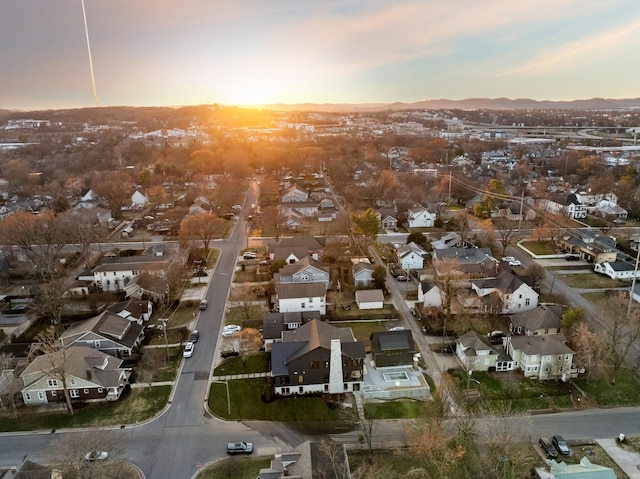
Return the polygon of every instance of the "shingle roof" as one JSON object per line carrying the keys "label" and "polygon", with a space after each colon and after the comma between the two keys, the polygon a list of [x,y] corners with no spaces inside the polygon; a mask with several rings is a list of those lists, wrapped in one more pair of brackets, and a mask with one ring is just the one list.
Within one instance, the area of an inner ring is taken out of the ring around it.
{"label": "shingle roof", "polygon": [[535,336],[511,336],[511,343],[514,350],[519,350],[528,355],[542,354],[543,355],[568,354],[573,354],[573,351],[563,342],[564,336],[560,335],[539,335]]}

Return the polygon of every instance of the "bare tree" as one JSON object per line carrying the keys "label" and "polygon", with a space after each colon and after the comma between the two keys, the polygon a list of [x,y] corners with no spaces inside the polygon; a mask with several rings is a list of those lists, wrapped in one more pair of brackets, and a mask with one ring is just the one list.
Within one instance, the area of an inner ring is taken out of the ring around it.
{"label": "bare tree", "polygon": [[180,225],[179,235],[181,244],[186,245],[193,241],[199,241],[202,245],[204,249],[204,257],[207,258],[210,250],[210,244],[213,239],[221,237],[226,228],[227,222],[213,213],[201,213],[194,215],[190,215],[184,218]]}
{"label": "bare tree", "polygon": [[[49,449],[51,456],[50,462],[63,470],[64,477],[75,477],[79,479],[103,479],[132,477],[129,474],[130,468],[124,461],[117,461],[116,457],[123,454],[122,439],[120,431],[112,431],[95,429],[79,432],[69,432],[56,436],[51,442]],[[86,454],[97,451],[106,452],[109,456],[104,460],[86,460]]]}
{"label": "bare tree", "polygon": [[262,337],[259,331],[253,328],[245,328],[231,336],[231,340],[234,350],[238,351],[243,361],[243,365],[246,365],[246,361],[248,356],[258,351],[262,344]]}
{"label": "bare tree", "polygon": [[127,173],[120,171],[115,172],[103,172],[92,182],[92,190],[99,196],[109,204],[112,214],[116,218],[120,218],[122,207],[130,200],[131,194],[134,186],[131,178]]}
{"label": "bare tree", "polygon": [[607,364],[611,369],[611,381],[615,384],[615,378],[617,373],[624,365],[628,358],[631,347],[636,340],[640,337],[640,309],[636,307],[628,309],[628,297],[624,296],[630,293],[616,292],[608,299],[606,311],[601,311],[603,317],[609,319],[603,323],[603,338],[607,345],[603,356]]}
{"label": "bare tree", "polygon": [[64,307],[68,304],[69,299],[65,293],[67,290],[66,279],[62,278],[60,279],[54,279],[42,284],[38,288],[38,292],[32,304],[32,309],[39,317],[49,319],[52,324],[61,325]]}
{"label": "bare tree", "polygon": [[338,443],[325,440],[319,443],[318,450],[322,455],[324,460],[319,463],[317,468],[314,469],[314,477],[317,473],[318,479],[350,479],[349,465],[347,455],[345,443]]}
{"label": "bare tree", "polygon": [[573,326],[570,330],[571,344],[576,353],[577,358],[583,363],[587,370],[588,378],[591,374],[592,368],[598,366],[598,361],[602,351],[606,349],[604,340],[601,335],[595,332],[591,331],[585,321],[579,321],[578,324]]}
{"label": "bare tree", "polygon": [[361,438],[361,442],[364,442],[367,446],[369,454],[371,455],[373,451],[373,430],[375,419],[364,412],[360,414],[355,403],[350,407],[342,408],[342,416],[344,420],[356,426],[360,431],[362,435]]}
{"label": "bare tree", "polygon": [[502,254],[505,254],[507,247],[517,241],[519,235],[519,231],[516,222],[511,221],[502,219],[496,220],[496,227],[495,231],[497,240],[502,246]]}
{"label": "bare tree", "polygon": [[37,357],[34,361],[38,361],[41,371],[54,380],[60,381],[67,406],[69,414],[73,414],[74,412],[69,389],[67,382],[67,370],[70,359],[70,354],[69,350],[63,347],[54,328],[50,328],[41,332],[36,336],[37,340],[38,348],[43,354]]}
{"label": "bare tree", "polygon": [[537,263],[531,263],[525,270],[524,274],[530,277],[533,283],[532,287],[536,291],[539,287],[541,282],[545,277],[546,271],[544,267]]}

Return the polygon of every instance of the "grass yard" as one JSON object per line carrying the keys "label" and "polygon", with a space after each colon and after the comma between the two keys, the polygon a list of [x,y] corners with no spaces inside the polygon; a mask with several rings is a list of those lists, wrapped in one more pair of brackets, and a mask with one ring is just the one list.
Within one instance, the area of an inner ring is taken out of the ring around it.
{"label": "grass yard", "polygon": [[265,352],[251,355],[246,358],[246,365],[241,357],[234,357],[226,359],[217,367],[214,370],[214,376],[254,373],[264,372],[267,371],[268,354]]}
{"label": "grass yard", "polygon": [[432,401],[394,400],[396,401],[390,401],[378,403],[364,403],[364,409],[367,418],[382,419],[415,418],[432,416],[432,414],[438,406]]}
{"label": "grass yard", "polygon": [[604,289],[625,287],[629,287],[630,283],[612,279],[592,272],[586,273],[563,275],[558,275],[557,278],[572,288],[597,289]]}
{"label": "grass yard", "polygon": [[248,314],[249,318],[247,318],[247,314],[243,307],[235,306],[228,308],[225,314],[225,324],[233,324],[242,325],[243,321],[248,319],[253,320],[262,319],[264,315],[268,310],[266,304],[251,304],[248,309]]}
{"label": "grass yard", "polygon": [[476,408],[487,408],[493,410],[529,411],[553,409],[565,409],[573,407],[573,403],[568,384],[552,381],[542,381],[526,379],[521,376],[507,373],[491,373],[475,372],[470,378],[462,370],[454,370],[451,375],[458,381],[459,387],[463,390],[469,388],[477,390],[480,394],[480,398],[471,405]]}
{"label": "grass yard", "polygon": [[552,255],[557,253],[557,248],[553,242],[545,241],[537,242],[539,241],[528,241],[521,244],[533,253],[537,255]]}
{"label": "grass yard", "polygon": [[365,349],[368,349],[372,346],[369,339],[372,332],[379,331],[386,331],[386,321],[363,321],[359,322],[353,321],[342,321],[330,323],[332,326],[339,327],[350,327],[357,341],[365,342]]}
{"label": "grass yard", "polygon": [[271,465],[272,456],[266,457],[235,457],[218,461],[202,470],[196,477],[198,479],[226,479],[230,478],[239,479],[255,479],[261,469],[267,468]]}
{"label": "grass yard", "polygon": [[336,421],[341,420],[341,415],[339,410],[329,408],[328,404],[323,397],[296,397],[276,400],[270,403],[262,402],[261,395],[267,383],[264,378],[253,379],[235,380],[228,382],[231,401],[231,415],[228,414],[226,390],[225,384],[213,383],[211,386],[208,404],[210,409],[215,415],[224,419],[238,420],[245,419],[292,422],[317,421]]}
{"label": "grass yard", "polygon": [[591,398],[601,406],[606,407],[631,406],[640,406],[640,397],[637,392],[640,391],[640,381],[631,370],[619,370],[616,376],[615,386],[611,384],[610,376],[605,376],[597,378],[579,378],[575,380],[576,384]]}
{"label": "grass yard", "polygon": [[152,417],[164,407],[167,402],[171,390],[170,386],[154,387],[150,392],[147,388],[140,388],[132,389],[125,399],[112,403],[92,403],[76,410],[72,416],[63,412],[51,413],[29,413],[29,408],[23,408],[17,418],[4,416],[0,422],[0,432],[34,430],[54,430],[64,428],[115,426],[125,424],[136,424]]}

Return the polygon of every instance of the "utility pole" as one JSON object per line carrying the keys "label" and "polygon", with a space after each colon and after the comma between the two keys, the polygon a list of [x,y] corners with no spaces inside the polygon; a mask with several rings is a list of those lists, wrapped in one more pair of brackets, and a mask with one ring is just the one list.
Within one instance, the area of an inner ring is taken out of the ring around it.
{"label": "utility pole", "polygon": [[94,72],[92,61],[92,58],[90,46],[88,30],[84,0],[82,0],[82,6],[84,22],[86,38],[88,51],[92,85],[95,105],[97,108],[99,105],[97,95],[96,85],[95,81]]}
{"label": "utility pole", "polygon": [[525,189],[523,189],[521,197],[520,212],[519,216],[518,229],[518,235],[520,232],[521,224],[522,220],[523,210],[524,190]]}
{"label": "utility pole", "polygon": [[451,189],[452,177],[452,173],[450,173],[449,176],[448,196],[448,205],[450,208],[451,204]]}

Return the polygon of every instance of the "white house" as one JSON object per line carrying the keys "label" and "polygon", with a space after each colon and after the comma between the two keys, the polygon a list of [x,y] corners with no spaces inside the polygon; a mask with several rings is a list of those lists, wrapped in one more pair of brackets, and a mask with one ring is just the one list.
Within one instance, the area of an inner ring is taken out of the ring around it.
{"label": "white house", "polygon": [[327,289],[331,288],[329,268],[325,266],[321,263],[308,256],[307,256],[294,263],[286,264],[274,276],[274,283],[298,283],[321,282],[325,284]]}
{"label": "white house", "polygon": [[292,312],[319,311],[322,315],[326,314],[326,292],[327,290],[325,282],[312,282],[310,283],[282,283],[276,285],[276,292],[278,311],[282,313]]}
{"label": "white house", "polygon": [[408,209],[407,214],[407,222],[409,228],[428,227],[433,227],[436,217],[436,213],[431,213],[425,208],[421,205],[418,204]]}
{"label": "white house", "polygon": [[132,194],[131,199],[133,209],[134,208],[139,208],[139,209],[144,207],[149,203],[149,199],[147,194],[143,193],[138,190],[137,190]]}
{"label": "white house", "polygon": [[634,276],[640,279],[640,270],[635,270],[635,265],[624,261],[616,261],[612,262],[608,262],[596,263],[594,266],[594,272],[610,277],[612,279],[632,280]]}
{"label": "white house", "polygon": [[359,290],[355,292],[355,298],[358,308],[362,310],[365,309],[379,309],[383,308],[384,302],[384,295],[381,289],[374,289],[372,290]]}
{"label": "white house", "polygon": [[[282,195],[281,202],[304,202],[308,201],[309,196],[307,192],[296,187],[297,186],[292,186],[285,191]],[[316,204],[316,210],[317,208],[317,202]]]}
{"label": "white house", "polygon": [[402,268],[406,270],[417,269],[422,269],[424,266],[424,257],[429,253],[413,242],[412,242],[397,248],[396,253]]}
{"label": "white house", "polygon": [[426,308],[432,307],[441,308],[442,306],[442,296],[440,288],[434,283],[430,281],[424,280],[426,281],[421,281],[418,290],[418,302],[422,304]]}
{"label": "white house", "polygon": [[374,266],[367,262],[361,261],[352,266],[352,273],[354,284],[356,288],[369,288],[373,283],[373,276]]}
{"label": "white house", "polygon": [[481,298],[494,294],[498,296],[502,303],[499,311],[493,311],[506,314],[519,312],[536,308],[538,304],[538,299],[539,295],[529,286],[512,273],[505,271],[501,271],[497,277],[471,281],[472,290]]}

